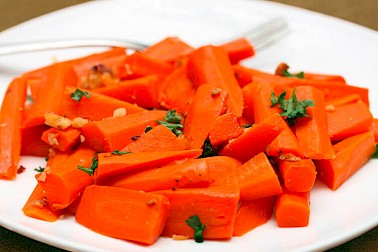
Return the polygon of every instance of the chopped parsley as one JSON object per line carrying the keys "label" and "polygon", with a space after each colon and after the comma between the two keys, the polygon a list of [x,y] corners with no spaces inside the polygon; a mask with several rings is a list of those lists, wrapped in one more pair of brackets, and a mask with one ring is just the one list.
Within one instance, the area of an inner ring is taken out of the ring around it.
{"label": "chopped parsley", "polygon": [[201,155],[200,158],[210,157],[213,156],[217,156],[218,154],[217,152],[213,147],[209,139],[206,139],[203,146],[203,150]]}
{"label": "chopped parsley", "polygon": [[252,124],[245,124],[240,127],[244,128],[248,128],[252,127]]}
{"label": "chopped parsley", "polygon": [[158,124],[166,126],[169,129],[177,136],[181,135],[183,133],[182,130],[183,126],[181,123],[182,118],[178,113],[177,115],[176,110],[169,110],[166,115],[164,119],[165,120],[157,120],[157,122]]}
{"label": "chopped parsley", "polygon": [[374,154],[373,153],[372,158],[378,158],[378,144],[376,144],[376,150]]}
{"label": "chopped parsley", "polygon": [[125,152],[123,151],[115,150],[112,152],[110,153],[114,155],[120,155],[129,154],[132,152]]}
{"label": "chopped parsley", "polygon": [[206,226],[200,222],[198,215],[192,215],[186,221],[187,225],[194,229],[194,238],[197,243],[202,243],[204,240],[203,234],[202,234]]}
{"label": "chopped parsley", "polygon": [[75,101],[80,102],[81,99],[84,95],[86,98],[90,98],[90,94],[88,92],[80,90],[81,89],[76,89],[75,91],[71,93],[70,98]]}
{"label": "chopped parsley", "polygon": [[144,133],[150,132],[148,131],[152,130],[152,127],[149,125],[145,128]]}
{"label": "chopped parsley", "polygon": [[39,167],[34,169],[35,171],[40,172],[38,173],[44,172],[45,168],[40,166]]}
{"label": "chopped parsley", "polygon": [[290,127],[294,126],[294,125],[298,118],[307,117],[311,117],[306,113],[306,108],[309,106],[315,106],[315,103],[311,100],[298,100],[295,93],[296,89],[294,88],[293,92],[290,98],[286,100],[285,98],[286,94],[286,91],[285,91],[277,97],[276,96],[274,92],[273,91],[270,99],[271,101],[271,107],[273,107],[277,105],[279,105],[278,107],[282,109],[282,111],[280,115],[285,118]]}
{"label": "chopped parsley", "polygon": [[298,73],[295,74],[291,73],[287,70],[283,70],[282,75],[286,77],[291,77],[295,78],[304,79],[304,72],[302,71]]}
{"label": "chopped parsley", "polygon": [[78,165],[78,169],[79,169],[89,174],[89,175],[93,175],[98,166],[98,157],[96,156],[95,155],[92,159],[92,163],[90,167],[88,168]]}

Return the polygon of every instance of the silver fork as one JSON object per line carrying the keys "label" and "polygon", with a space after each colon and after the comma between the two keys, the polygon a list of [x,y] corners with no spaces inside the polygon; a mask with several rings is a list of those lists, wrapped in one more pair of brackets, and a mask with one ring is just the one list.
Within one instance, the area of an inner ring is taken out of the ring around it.
{"label": "silver fork", "polygon": [[[132,50],[141,51],[150,45],[124,39],[110,38],[79,38],[77,39],[62,39],[38,41],[17,42],[6,44],[0,44],[0,56],[39,51],[83,47],[125,47]],[[260,50],[269,44],[275,41],[288,32],[288,25],[286,20],[281,17],[275,17],[263,23],[258,26],[246,31],[245,32],[226,41],[223,41],[216,44],[219,44],[239,38],[247,38],[252,44],[256,50]]]}

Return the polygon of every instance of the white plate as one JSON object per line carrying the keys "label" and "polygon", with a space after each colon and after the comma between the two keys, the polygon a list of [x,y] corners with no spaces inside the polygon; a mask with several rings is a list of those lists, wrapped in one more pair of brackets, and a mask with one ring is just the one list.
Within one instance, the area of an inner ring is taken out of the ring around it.
{"label": "white plate", "polygon": [[[59,11],[30,21],[6,31],[0,34],[0,42],[10,42],[19,40],[70,37],[107,36],[124,37],[147,43],[151,43],[170,35],[177,35],[193,45],[198,45],[226,38],[236,34],[272,16],[283,15],[289,22],[291,33],[244,64],[268,71],[273,71],[277,64],[284,61],[290,64],[293,70],[306,70],[314,72],[342,74],[353,85],[369,87],[371,98],[377,93],[378,71],[378,34],[371,30],[333,18],[299,9],[261,1],[221,1],[217,0],[205,1],[149,0],[129,1],[96,1]],[[73,217],[52,223],[45,222],[26,217],[22,213],[21,209],[35,184],[33,168],[44,162],[40,159],[23,157],[20,163],[29,168],[14,181],[0,181],[0,225],[31,238],[68,250],[83,251],[195,251],[308,251],[323,250],[337,245],[355,237],[378,225],[378,192],[376,185],[378,178],[377,161],[372,160],[359,171],[338,190],[334,193],[321,183],[317,183],[311,195],[311,214],[309,226],[304,228],[277,228],[274,219],[240,238],[234,238],[230,241],[207,241],[202,244],[197,244],[191,240],[185,241],[175,241],[161,237],[156,244],[147,247],[98,235],[77,224]],[[0,57],[0,77],[1,97],[9,81],[15,76],[25,71],[51,63],[53,56],[61,60],[100,50],[98,48],[49,52],[4,57]],[[378,108],[377,99],[371,99],[372,112],[377,116]]]}

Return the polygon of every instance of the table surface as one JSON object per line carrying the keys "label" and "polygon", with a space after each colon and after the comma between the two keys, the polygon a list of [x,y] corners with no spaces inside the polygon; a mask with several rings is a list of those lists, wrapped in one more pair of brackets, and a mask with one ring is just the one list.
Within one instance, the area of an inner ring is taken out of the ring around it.
{"label": "table surface", "polygon": [[[272,2],[277,2],[300,7],[330,15],[350,21],[378,31],[378,20],[376,17],[378,13],[378,6],[376,0],[335,0],[331,1],[295,0],[272,0]],[[1,18],[0,27],[0,31],[20,23],[27,20],[55,10],[79,3],[86,2],[86,0],[62,0],[56,1],[34,0],[16,0],[10,1],[4,0],[0,0],[0,14]],[[41,252],[48,251],[57,251],[61,252],[64,251],[50,246],[28,238],[8,230],[4,228],[0,227],[0,251],[31,251]],[[330,252],[349,251],[378,251],[378,226],[361,236],[328,251]]]}

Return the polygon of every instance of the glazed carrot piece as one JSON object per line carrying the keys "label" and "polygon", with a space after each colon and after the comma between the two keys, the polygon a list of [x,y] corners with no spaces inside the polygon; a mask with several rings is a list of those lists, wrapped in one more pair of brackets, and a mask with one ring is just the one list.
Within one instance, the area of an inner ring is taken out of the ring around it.
{"label": "glazed carrot piece", "polygon": [[84,167],[91,167],[94,155],[94,151],[88,148],[80,148],[71,154],[62,154],[58,153],[54,156],[49,158],[46,167],[43,172],[42,172],[36,176],[38,183],[43,189],[45,198],[47,203],[53,211],[59,210],[67,207],[84,191],[85,187],[93,183],[93,178],[78,168],[79,166]]}
{"label": "glazed carrot piece", "polygon": [[268,146],[282,131],[285,128],[286,124],[279,114],[276,113],[264,120],[259,123],[253,124],[251,128],[247,129],[244,133],[232,141],[227,144],[220,152],[220,154],[232,157],[244,162],[248,161],[250,159],[259,153],[265,151]]}
{"label": "glazed carrot piece", "polygon": [[253,77],[251,73],[250,72],[246,70],[246,68],[238,64],[231,65],[234,72],[234,75],[240,87],[244,88],[243,87],[249,84],[253,81]]}
{"label": "glazed carrot piece", "polygon": [[336,108],[337,107],[353,103],[356,103],[361,101],[361,99],[360,95],[356,94],[350,94],[345,96],[331,100],[327,100],[329,101],[325,102],[326,110],[329,112],[331,112],[335,110]]}
{"label": "glazed carrot piece", "polygon": [[296,135],[302,148],[306,158],[317,159],[332,159],[335,155],[328,133],[327,115],[326,114],[324,102],[324,96],[323,92],[316,88],[309,86],[300,86],[296,88],[296,93],[298,100],[312,100],[315,104],[315,106],[310,106],[306,108],[306,112],[310,117],[299,118],[293,128]]}
{"label": "glazed carrot piece", "polygon": [[15,78],[9,85],[5,93],[0,112],[0,140],[1,138],[0,147],[0,178],[13,179],[17,176],[18,163],[20,159],[21,143],[21,134],[22,112],[26,98],[26,87],[24,79],[20,78]]}
{"label": "glazed carrot piece", "polygon": [[[160,105],[165,108],[169,110],[175,110],[181,114],[185,114],[188,110],[190,104],[195,96],[196,90],[192,83],[187,76],[187,63],[185,62],[175,69],[172,73],[167,76],[161,84],[161,86],[159,89],[158,100]],[[182,98],[185,97],[185,99]]]}
{"label": "glazed carrot piece", "polygon": [[161,234],[168,216],[170,205],[169,201],[165,196],[151,193],[145,193],[140,191],[130,190],[122,188],[110,187],[93,185],[86,188],[77,210],[75,217],[77,222],[95,232],[112,237],[136,242],[149,245],[153,244]]}
{"label": "glazed carrot piece", "polygon": [[101,152],[110,152],[114,150],[119,150],[132,142],[133,137],[139,136],[143,133],[147,126],[153,126],[157,125],[156,120],[163,120],[166,114],[166,111],[153,110],[117,117],[112,117],[102,120],[89,122],[82,127],[82,133],[85,138],[85,144],[95,150]]}
{"label": "glazed carrot piece", "polygon": [[64,130],[60,130],[55,128],[51,128],[43,132],[41,137],[42,141],[43,141],[53,147],[54,147],[63,152],[65,152],[79,145],[80,143],[80,136],[81,132],[77,129],[71,127]]}
{"label": "glazed carrot piece", "polygon": [[178,137],[169,129],[165,126],[161,125],[157,125],[157,126],[153,128],[149,131],[141,134],[137,139],[133,141],[123,148],[122,151],[133,152],[144,152],[163,151],[186,150],[186,141],[182,135]]}
{"label": "glazed carrot piece", "polygon": [[367,132],[347,138],[333,146],[336,156],[334,159],[324,160],[316,160],[315,163],[318,172],[318,176],[331,190],[336,190],[350,177],[368,161],[375,152],[376,146],[374,136],[372,132]]}
{"label": "glazed carrot piece", "polygon": [[[63,95],[62,114],[70,118],[80,117],[85,118],[91,120],[101,120],[110,117],[112,117],[115,110],[122,108],[126,110],[126,114],[132,114],[142,112],[146,110],[136,105],[97,93],[92,91],[88,91],[83,89],[77,89],[74,87],[66,87]],[[71,98],[71,94],[78,92],[75,90],[79,90],[83,92],[87,92],[89,97],[83,95],[80,101],[75,100]]]}
{"label": "glazed carrot piece", "polygon": [[328,130],[328,134],[332,141],[339,141],[351,136],[368,131],[373,122],[373,118],[371,113],[369,109],[366,104],[362,103],[353,103],[338,107],[332,112],[327,112]]}
{"label": "glazed carrot piece", "polygon": [[227,53],[230,60],[231,64],[235,64],[244,59],[254,56],[255,52],[253,47],[249,41],[247,39],[243,38],[239,38],[226,43],[219,46],[225,49]]}
{"label": "glazed carrot piece", "polygon": [[172,151],[156,152],[148,152],[148,156],[147,154],[142,152],[121,154],[103,153],[98,153],[98,167],[95,172],[96,182],[100,183],[106,179],[110,178],[112,176],[130,172],[131,171],[141,170],[155,168],[160,166],[165,165],[174,161],[186,159],[191,158],[196,158],[201,155],[203,149],[193,149],[191,150]]}
{"label": "glazed carrot piece", "polygon": [[243,200],[250,200],[272,196],[282,193],[282,190],[279,179],[267,157],[265,153],[261,152],[237,168],[236,172],[240,189],[240,198]]}
{"label": "glazed carrot piece", "polygon": [[190,54],[195,49],[189,45],[181,40],[177,37],[168,37],[151,46],[142,51],[142,54],[147,57],[160,61],[166,62],[168,63],[172,63],[176,60],[182,57]]}
{"label": "glazed carrot piece", "polygon": [[49,154],[49,149],[51,149],[50,145],[41,140],[41,137],[43,133],[44,132],[50,128],[49,126],[45,125],[39,125],[31,127],[23,128],[21,130],[22,137],[21,138],[21,155],[26,155],[42,157],[47,157]]}
{"label": "glazed carrot piece", "polygon": [[129,189],[147,191],[145,192],[160,190],[170,189],[187,188],[208,187],[211,181],[210,179],[208,165],[205,159],[189,159],[189,160],[175,164],[170,164],[160,167],[139,172],[131,173],[111,178],[103,183],[108,186],[120,187]]}
{"label": "glazed carrot piece", "polygon": [[238,119],[235,114],[231,112],[232,113],[227,113],[217,117],[209,133],[209,139],[211,143],[214,147],[223,145],[227,143],[232,139],[236,138],[242,134],[243,133],[243,129],[239,124]]}
{"label": "glazed carrot piece", "polygon": [[342,76],[338,75],[322,74],[316,73],[312,73],[304,72],[304,79],[310,80],[323,81],[340,82],[346,84],[345,78]]}
{"label": "glazed carrot piece", "polygon": [[375,138],[375,142],[378,142],[378,119],[374,118],[373,117],[373,121],[372,124],[370,128],[370,132],[371,130],[374,134]]}
{"label": "glazed carrot piece", "polygon": [[255,122],[254,110],[253,105],[253,100],[257,97],[255,96],[261,95],[254,92],[254,85],[245,85],[242,89],[243,96],[244,102],[243,117],[250,121],[251,122]]}
{"label": "glazed carrot piece", "polygon": [[37,184],[22,209],[23,213],[27,216],[41,220],[52,222],[56,221],[62,213],[63,212],[59,210],[57,211],[52,211],[47,204],[44,199],[44,197],[43,188],[38,184]]}
{"label": "glazed carrot piece", "polygon": [[186,236],[192,238],[194,234],[193,229],[185,221],[194,215],[198,216],[201,223],[205,225],[205,228],[203,234],[204,239],[229,239],[232,237],[236,214],[238,206],[239,195],[237,189],[225,187],[211,187],[209,188],[204,188],[169,190],[157,191],[156,193],[162,194],[169,198],[171,205],[168,219],[162,235],[169,237],[176,235]]}
{"label": "glazed carrot piece", "polygon": [[190,147],[194,149],[201,148],[204,142],[207,138],[211,129],[213,126],[216,119],[222,113],[227,98],[227,94],[221,90],[214,88],[212,85],[206,84],[198,87],[194,98],[190,106],[185,120],[183,133],[188,140]]}
{"label": "glazed carrot piece", "polygon": [[[204,158],[208,164],[209,175],[211,182],[210,187],[233,187],[239,189],[238,179],[236,174],[237,170],[237,167],[243,164],[237,159],[225,156],[215,156],[211,157]],[[227,176],[224,175],[227,174]]]}
{"label": "glazed carrot piece", "polygon": [[240,200],[240,206],[237,211],[235,223],[234,225],[233,236],[241,236],[252,230],[257,227],[262,225],[268,222],[272,215],[275,203],[275,197],[267,197],[265,198],[261,198],[253,200]]}
{"label": "glazed carrot piece", "polygon": [[226,50],[220,47],[210,46],[205,46],[197,49],[189,56],[188,67],[188,76],[196,87],[205,84],[209,84],[215,88],[219,88],[229,94],[229,98],[226,103],[227,107],[239,117],[242,116],[243,106],[243,97],[241,89],[237,82],[229,59]]}
{"label": "glazed carrot piece", "polygon": [[121,81],[115,85],[95,89],[96,93],[102,94],[108,96],[130,103],[135,104],[141,107],[146,108],[154,108],[158,107],[158,103],[157,99],[158,93],[158,88],[161,84],[161,81],[159,77],[155,75],[151,75],[130,80]]}
{"label": "glazed carrot piece", "polygon": [[277,196],[275,207],[275,214],[277,225],[280,227],[303,227],[307,226],[309,222],[310,212],[309,198],[310,194],[309,192],[292,192],[288,190],[284,190],[282,194]]}
{"label": "glazed carrot piece", "polygon": [[314,164],[311,159],[303,159],[295,161],[280,160],[278,164],[283,183],[288,190],[295,192],[307,192],[311,190],[315,182],[316,176],[316,169]]}

